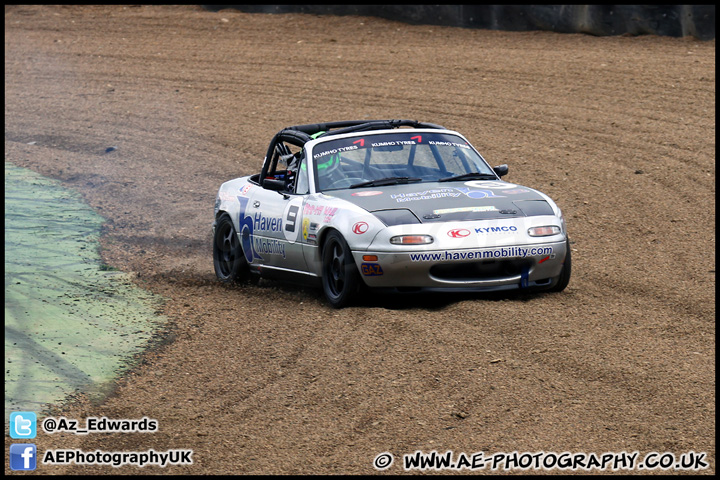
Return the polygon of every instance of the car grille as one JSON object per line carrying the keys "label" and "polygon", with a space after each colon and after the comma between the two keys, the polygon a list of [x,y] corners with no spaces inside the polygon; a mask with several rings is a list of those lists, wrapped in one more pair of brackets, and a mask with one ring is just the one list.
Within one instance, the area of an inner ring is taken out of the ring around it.
{"label": "car grille", "polygon": [[521,275],[522,271],[531,267],[531,261],[520,259],[513,259],[509,260],[487,260],[480,262],[471,262],[440,264],[432,266],[429,273],[434,277],[442,280],[457,281],[467,281],[480,280],[501,279]]}

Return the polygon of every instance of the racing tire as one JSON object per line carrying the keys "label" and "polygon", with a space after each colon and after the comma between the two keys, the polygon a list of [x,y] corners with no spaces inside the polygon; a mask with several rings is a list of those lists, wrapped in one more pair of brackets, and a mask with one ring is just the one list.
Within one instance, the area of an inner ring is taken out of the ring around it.
{"label": "racing tire", "polygon": [[232,221],[228,214],[222,214],[218,219],[216,223],[213,242],[213,253],[214,267],[217,278],[224,283],[241,282],[245,282],[251,279],[251,275],[247,261],[241,246]]}
{"label": "racing tire", "polygon": [[323,244],[322,255],[322,282],[324,294],[333,308],[342,308],[349,305],[356,297],[360,289],[361,280],[350,250],[342,235],[335,231],[330,231]]}
{"label": "racing tire", "polygon": [[563,268],[559,276],[556,284],[547,291],[554,292],[560,292],[564,290],[567,286],[570,280],[572,267],[571,262],[571,252],[569,238],[566,241],[566,256],[564,261]]}

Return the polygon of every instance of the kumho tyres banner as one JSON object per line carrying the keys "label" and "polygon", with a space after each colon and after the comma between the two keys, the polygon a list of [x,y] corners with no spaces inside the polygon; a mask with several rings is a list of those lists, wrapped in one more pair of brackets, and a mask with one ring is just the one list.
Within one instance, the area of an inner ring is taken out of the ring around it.
{"label": "kumho tyres banner", "polygon": [[75,192],[62,188],[58,182],[5,162],[5,412],[21,410],[40,411],[48,403],[56,403],[79,388],[93,396],[102,395],[107,383],[127,367],[132,355],[147,343],[154,328],[163,320],[156,315],[153,305],[158,300],[150,294],[132,286],[126,274],[103,265],[97,252],[100,229],[104,219],[83,202]]}
{"label": "kumho tyres banner", "polygon": [[583,33],[600,36],[629,34],[634,35],[646,34],[677,37],[692,36],[702,40],[715,39],[715,5],[708,5],[204,5],[207,9],[215,11],[225,8],[233,8],[250,13],[296,13],[373,16],[414,24],[424,24],[511,31],[546,30],[562,33]]}

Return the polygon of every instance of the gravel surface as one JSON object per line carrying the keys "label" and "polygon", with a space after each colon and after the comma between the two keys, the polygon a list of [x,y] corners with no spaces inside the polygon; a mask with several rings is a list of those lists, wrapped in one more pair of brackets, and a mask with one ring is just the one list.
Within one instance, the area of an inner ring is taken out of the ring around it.
{"label": "gravel surface", "polygon": [[[402,473],[399,456],[417,451],[477,452],[707,452],[708,473],[715,472],[715,42],[661,37],[601,37],[543,32],[505,32],[408,25],[373,18],[209,12],[195,6],[5,6],[5,159],[73,186],[106,220],[101,252],[105,263],[134,274],[138,285],[167,298],[163,311],[172,321],[164,337],[102,403],[96,405],[80,395],[53,411],[76,420],[94,416],[158,419],[159,431],[151,434],[37,435],[38,449],[79,448],[88,451],[192,449],[194,465],[181,467],[39,466],[37,473],[102,474],[374,474],[372,460],[383,451],[397,456],[388,473]],[[258,172],[270,137],[287,125],[364,118],[410,118],[444,125],[464,133],[493,165],[510,164],[507,180],[545,191],[564,211],[573,245],[573,279],[560,294],[375,296],[364,305],[337,311],[326,305],[320,291],[266,281],[247,287],[222,286],[213,274],[210,230],[216,189],[227,179]]]}

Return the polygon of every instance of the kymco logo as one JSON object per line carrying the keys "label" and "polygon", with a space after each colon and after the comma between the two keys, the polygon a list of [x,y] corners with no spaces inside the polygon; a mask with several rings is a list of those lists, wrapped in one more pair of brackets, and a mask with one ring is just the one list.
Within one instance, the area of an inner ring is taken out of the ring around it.
{"label": "kymco logo", "polygon": [[448,236],[452,238],[460,238],[467,237],[470,233],[470,231],[466,229],[454,229],[447,232]]}
{"label": "kymco logo", "polygon": [[358,222],[353,225],[352,230],[355,234],[363,234],[367,231],[369,227],[367,223],[365,222]]}

